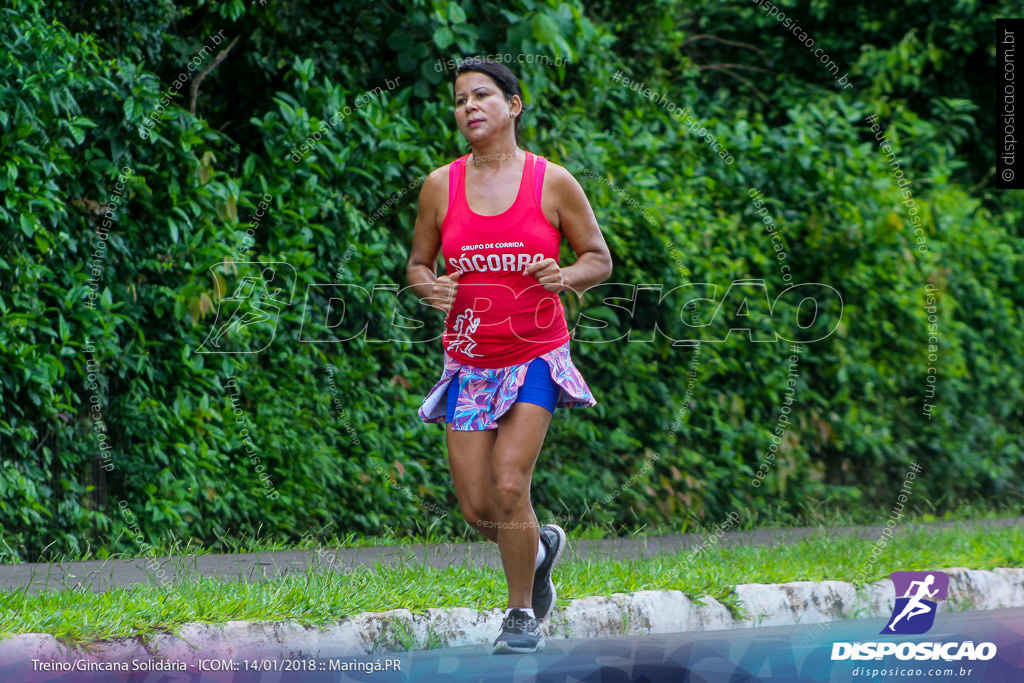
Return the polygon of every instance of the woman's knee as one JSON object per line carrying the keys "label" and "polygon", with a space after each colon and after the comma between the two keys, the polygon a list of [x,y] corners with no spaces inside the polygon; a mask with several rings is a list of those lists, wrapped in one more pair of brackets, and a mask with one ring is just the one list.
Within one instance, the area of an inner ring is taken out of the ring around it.
{"label": "woman's knee", "polygon": [[479,498],[467,500],[461,497],[459,499],[461,512],[467,524],[475,528],[494,523],[494,506],[490,501]]}
{"label": "woman's knee", "polygon": [[499,477],[492,482],[492,491],[495,511],[500,518],[513,513],[525,503],[529,502],[529,492],[530,480],[519,477]]}

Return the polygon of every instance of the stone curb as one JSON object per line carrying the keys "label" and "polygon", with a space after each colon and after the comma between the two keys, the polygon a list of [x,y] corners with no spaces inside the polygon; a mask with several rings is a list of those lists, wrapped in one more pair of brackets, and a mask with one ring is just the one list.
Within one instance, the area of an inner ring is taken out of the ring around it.
{"label": "stone curb", "polygon": [[[267,659],[341,658],[438,647],[489,646],[499,631],[503,610],[484,612],[466,608],[429,609],[422,615],[403,609],[361,614],[324,630],[291,622],[230,622],[216,625],[188,623],[175,635],[161,634],[145,644],[134,638],[95,644],[87,652],[65,647],[49,634],[22,634],[0,642],[0,662],[26,659],[57,660],[89,659],[107,661],[170,659],[195,667],[200,658]],[[573,600],[569,606],[557,609],[542,627],[546,639],[595,638],[802,624],[822,624],[821,631],[835,620],[889,617],[895,601],[888,580],[869,585],[858,597],[853,584],[836,581],[772,584],[740,584],[734,590],[747,615],[737,619],[724,604],[706,595],[696,602],[679,591],[649,591]],[[989,571],[956,568],[945,570],[950,578],[947,599],[939,604],[938,612],[1024,607],[1024,568],[1001,568]]]}

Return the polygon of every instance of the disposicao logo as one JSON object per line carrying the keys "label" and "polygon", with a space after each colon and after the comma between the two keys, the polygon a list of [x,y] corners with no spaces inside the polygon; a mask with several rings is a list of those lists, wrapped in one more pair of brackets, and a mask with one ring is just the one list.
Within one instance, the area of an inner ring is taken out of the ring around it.
{"label": "disposicao logo", "polygon": [[[934,623],[938,602],[947,598],[949,578],[943,571],[924,572],[893,572],[890,576],[893,582],[896,598],[892,613],[881,635],[920,635],[929,631]],[[901,660],[990,660],[996,655],[997,649],[994,643],[986,642],[976,644],[972,641],[956,642],[885,642],[870,641],[857,643],[833,642],[831,660],[879,660],[886,656],[894,655]]]}
{"label": "disposicao logo", "polygon": [[910,635],[923,634],[930,630],[934,622],[938,601],[947,599],[948,577],[944,572],[934,571],[932,572],[894,572],[890,574],[895,589],[896,599],[892,615],[888,624],[880,633]]}

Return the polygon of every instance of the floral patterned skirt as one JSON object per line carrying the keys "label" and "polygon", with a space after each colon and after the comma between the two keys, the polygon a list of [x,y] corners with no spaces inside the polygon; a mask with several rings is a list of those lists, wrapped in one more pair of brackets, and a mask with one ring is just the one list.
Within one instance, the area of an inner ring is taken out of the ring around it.
{"label": "floral patterned skirt", "polygon": [[[424,399],[418,413],[422,420],[429,423],[444,423],[446,415],[446,395],[449,384],[458,372],[459,394],[452,425],[455,431],[477,431],[497,428],[497,421],[515,402],[526,378],[528,367],[533,359],[503,368],[480,368],[460,363],[445,352],[442,376]],[[538,357],[548,362],[552,380],[561,388],[557,406],[566,408],[589,407],[597,404],[582,376],[571,360],[568,342]]]}

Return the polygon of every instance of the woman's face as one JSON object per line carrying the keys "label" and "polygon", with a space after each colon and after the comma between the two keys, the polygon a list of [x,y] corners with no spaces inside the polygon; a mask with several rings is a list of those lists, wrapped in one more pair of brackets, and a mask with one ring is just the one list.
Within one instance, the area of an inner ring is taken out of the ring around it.
{"label": "woman's face", "polygon": [[520,102],[518,97],[513,97],[512,102],[508,102],[503,92],[491,77],[485,74],[473,71],[469,71],[458,76],[455,82],[455,115],[458,127],[466,139],[472,143],[496,134],[500,134],[507,129],[514,130],[515,119],[511,117],[512,113],[519,114]]}

